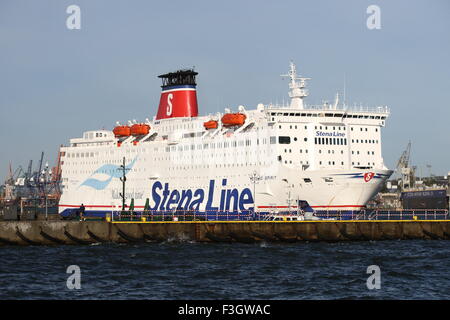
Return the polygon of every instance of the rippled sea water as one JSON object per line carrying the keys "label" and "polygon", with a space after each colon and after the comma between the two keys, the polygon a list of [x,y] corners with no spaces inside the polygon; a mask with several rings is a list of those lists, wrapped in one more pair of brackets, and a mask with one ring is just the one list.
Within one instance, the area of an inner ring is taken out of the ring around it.
{"label": "rippled sea water", "polygon": [[[96,244],[88,246],[58,246],[0,247],[0,299],[450,299],[450,241],[409,240],[403,241],[316,243],[276,244],[272,243],[244,244],[217,244],[182,242],[146,243],[136,245],[126,244]],[[81,270],[81,290],[69,290],[66,285],[67,276],[66,270],[69,265],[78,265]],[[366,272],[369,265],[378,265],[381,270],[381,290],[367,290],[366,281],[369,276]]]}

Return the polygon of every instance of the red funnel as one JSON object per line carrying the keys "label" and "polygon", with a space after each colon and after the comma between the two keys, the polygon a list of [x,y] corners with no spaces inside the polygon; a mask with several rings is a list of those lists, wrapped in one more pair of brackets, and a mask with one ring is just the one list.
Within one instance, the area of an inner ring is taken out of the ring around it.
{"label": "red funnel", "polygon": [[181,70],[176,72],[166,74],[158,76],[163,79],[162,91],[158,110],[156,120],[179,117],[198,117],[198,106],[197,101],[195,77],[198,73],[191,70]]}

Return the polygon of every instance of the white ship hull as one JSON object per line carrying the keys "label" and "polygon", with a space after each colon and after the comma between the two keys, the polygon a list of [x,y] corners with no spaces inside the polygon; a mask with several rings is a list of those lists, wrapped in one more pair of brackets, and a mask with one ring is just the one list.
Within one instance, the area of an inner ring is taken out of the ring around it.
{"label": "white ship hull", "polygon": [[[253,194],[255,194],[256,212],[273,212],[284,211],[297,208],[297,200],[307,201],[310,206],[317,211],[328,210],[361,210],[372,197],[377,193],[391,173],[390,169],[374,171],[376,177],[365,183],[361,170],[345,171],[309,172],[307,176],[313,181],[321,181],[323,177],[336,177],[333,183],[320,182],[316,184],[294,183],[294,187],[288,187],[287,183],[278,177],[267,181],[262,181],[254,187],[256,192],[252,191],[253,186],[247,182],[240,183],[239,179],[227,179],[227,186],[222,186],[222,178],[213,179],[205,178],[193,183],[187,179],[182,179],[177,183],[172,179],[159,179],[154,182],[140,183],[128,183],[126,194],[128,201],[133,198],[136,211],[143,211],[146,199],[150,200],[150,210],[155,211],[194,211],[202,212],[215,210],[233,212],[254,211]],[[103,213],[120,210],[122,185],[118,178],[114,180],[107,189],[97,190],[87,186],[82,186],[78,190],[68,193],[63,193],[60,203],[60,212],[69,209],[78,209],[83,203],[88,211]],[[226,193],[236,189],[239,198],[246,190],[250,196],[244,198],[242,202]],[[192,190],[192,198],[181,203],[181,192],[188,190]],[[291,172],[291,181],[303,181],[302,174]],[[169,193],[164,201],[164,192],[166,183]],[[201,190],[201,196],[193,196],[197,190]],[[133,175],[129,174],[128,181],[133,181]],[[215,183],[211,189],[211,181]],[[247,178],[243,173],[243,179]],[[168,206],[168,200],[172,199]],[[196,200],[200,201],[193,204]]]}

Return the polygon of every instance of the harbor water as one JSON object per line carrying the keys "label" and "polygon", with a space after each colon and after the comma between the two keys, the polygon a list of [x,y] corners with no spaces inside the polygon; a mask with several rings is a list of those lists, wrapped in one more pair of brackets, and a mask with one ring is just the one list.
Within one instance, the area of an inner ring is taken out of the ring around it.
{"label": "harbor water", "polygon": [[[330,243],[260,243],[254,244],[198,243],[178,240],[159,243],[125,244],[95,244],[87,246],[6,246],[0,248],[0,299],[230,299],[450,299],[450,274],[447,269],[450,264],[450,248],[447,241],[435,240],[411,240],[346,242]],[[71,290],[67,288],[67,279],[72,275],[65,272],[70,264],[79,266],[81,273],[81,290]],[[381,289],[368,290],[366,282],[368,277],[367,269],[372,264],[380,267]]]}

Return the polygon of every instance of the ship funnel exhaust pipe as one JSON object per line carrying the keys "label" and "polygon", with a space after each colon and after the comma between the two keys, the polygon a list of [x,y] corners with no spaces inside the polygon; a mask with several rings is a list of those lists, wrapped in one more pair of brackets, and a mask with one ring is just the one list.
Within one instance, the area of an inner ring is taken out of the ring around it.
{"label": "ship funnel exhaust pipe", "polygon": [[195,78],[198,73],[193,70],[180,70],[175,72],[164,74],[157,77],[162,78],[162,91],[158,110],[156,120],[180,117],[198,117],[198,109]]}

